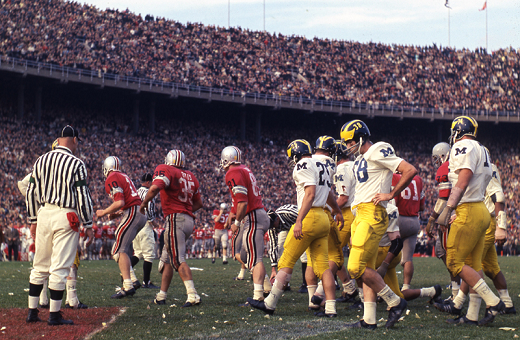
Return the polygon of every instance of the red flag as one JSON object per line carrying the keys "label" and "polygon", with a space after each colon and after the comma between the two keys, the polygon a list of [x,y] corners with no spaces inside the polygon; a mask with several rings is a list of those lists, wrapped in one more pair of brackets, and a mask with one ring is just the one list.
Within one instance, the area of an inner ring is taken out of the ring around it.
{"label": "red flag", "polygon": [[486,10],[487,6],[487,2],[486,0],[482,8],[483,9],[478,10],[480,11],[482,11]]}

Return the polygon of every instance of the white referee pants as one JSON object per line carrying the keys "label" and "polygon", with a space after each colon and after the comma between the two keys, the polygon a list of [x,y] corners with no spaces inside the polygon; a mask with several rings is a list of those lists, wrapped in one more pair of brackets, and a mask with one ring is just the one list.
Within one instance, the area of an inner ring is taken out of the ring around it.
{"label": "white referee pants", "polygon": [[151,223],[147,222],[143,228],[142,228],[133,241],[134,256],[149,262],[153,262],[155,258],[155,251],[154,253],[155,245],[155,241],[153,227]]}
{"label": "white referee pants", "polygon": [[38,219],[36,231],[35,250],[33,269],[30,276],[30,283],[38,285],[42,285],[45,279],[49,278],[48,283],[49,289],[61,291],[66,289],[66,278],[75,259],[79,237],[79,231],[72,230],[67,217],[67,213],[72,212],[76,213],[75,209],[61,208],[55,205],[47,204],[38,211]]}

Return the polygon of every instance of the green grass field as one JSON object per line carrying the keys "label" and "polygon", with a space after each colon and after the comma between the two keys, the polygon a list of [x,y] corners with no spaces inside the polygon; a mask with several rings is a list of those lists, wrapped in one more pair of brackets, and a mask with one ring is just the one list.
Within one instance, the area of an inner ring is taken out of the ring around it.
{"label": "green grass field", "polygon": [[[408,303],[409,314],[391,330],[385,330],[383,320],[378,321],[379,328],[374,331],[344,329],[344,325],[362,318],[362,311],[348,309],[346,304],[337,304],[338,319],[319,319],[307,310],[308,294],[300,294],[296,291],[301,283],[301,268],[298,261],[292,280],[293,291],[284,294],[274,315],[266,317],[263,312],[240,306],[248,296],[252,296],[252,281],[233,281],[240,268],[235,261],[224,267],[219,259],[214,265],[210,260],[188,260],[189,265],[203,270],[193,270],[195,285],[203,303],[193,308],[180,308],[186,298],[185,287],[176,273],[169,291],[168,305],[158,306],[152,303],[156,290],[139,289],[133,297],[121,300],[110,299],[120,281],[117,265],[114,261],[83,261],[79,270],[78,295],[81,301],[91,307],[107,307],[116,306],[127,307],[126,312],[104,330],[95,335],[93,339],[279,339],[307,338],[312,339],[349,339],[367,337],[371,339],[477,339],[510,339],[520,336],[520,315],[498,316],[490,327],[453,326],[446,323],[447,314],[442,314],[428,304],[426,299],[418,299]],[[0,262],[0,308],[27,308],[28,281],[31,264],[27,262]],[[438,283],[445,287],[449,282],[449,276],[441,261],[434,258],[415,258],[415,272],[412,287],[430,286]],[[509,291],[515,305],[520,308],[520,257],[508,257],[498,259],[508,282]],[[378,319],[387,318],[386,305],[380,304],[378,308]],[[157,271],[155,261],[151,279],[155,284],[160,284],[160,275]],[[142,278],[142,261],[136,267],[137,276]],[[503,331],[500,327],[514,327],[516,331]],[[445,290],[442,296],[447,297],[450,291]],[[484,303],[481,308],[480,318],[484,313]]]}

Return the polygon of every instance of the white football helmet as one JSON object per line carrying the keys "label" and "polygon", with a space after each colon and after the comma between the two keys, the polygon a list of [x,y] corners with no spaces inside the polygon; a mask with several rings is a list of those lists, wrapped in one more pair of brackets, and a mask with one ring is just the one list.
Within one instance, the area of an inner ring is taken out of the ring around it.
{"label": "white football helmet", "polygon": [[228,209],[228,204],[224,203],[221,203],[220,208],[220,210],[227,211]]}
{"label": "white football helmet", "polygon": [[450,146],[449,144],[444,142],[440,142],[433,147],[432,152],[432,161],[433,165],[437,168],[441,166],[448,159],[450,151]]}
{"label": "white football helmet", "polygon": [[109,156],[104,160],[102,170],[103,168],[103,173],[106,179],[108,176],[111,171],[120,171],[121,169],[121,162],[119,158],[115,156]]}
{"label": "white football helmet", "polygon": [[174,149],[169,151],[165,158],[165,164],[176,167],[183,168],[185,167],[185,156],[183,152],[179,150]]}
{"label": "white football helmet", "polygon": [[227,146],[222,150],[221,155],[220,167],[223,169],[227,169],[231,164],[241,164],[241,158],[242,152],[237,147],[233,146]]}

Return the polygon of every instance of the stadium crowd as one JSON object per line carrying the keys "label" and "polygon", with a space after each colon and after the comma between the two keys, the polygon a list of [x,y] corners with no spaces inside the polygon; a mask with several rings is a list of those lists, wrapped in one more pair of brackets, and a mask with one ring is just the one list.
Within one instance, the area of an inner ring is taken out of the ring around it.
{"label": "stadium crowd", "polygon": [[228,89],[240,94],[253,93],[272,94],[305,98],[363,103],[374,105],[393,105],[411,108],[433,108],[441,110],[454,110],[472,109],[494,111],[518,111],[520,98],[518,71],[520,67],[520,53],[511,48],[497,50],[490,54],[480,48],[474,51],[437,46],[414,46],[392,45],[289,36],[237,28],[225,28],[195,23],[184,24],[163,18],[137,15],[128,11],[102,10],[90,5],[58,0],[0,0],[0,55],[96,71],[100,77],[104,73],[146,78],[162,81]]}
{"label": "stadium crowd", "polygon": [[[284,204],[296,202],[294,187],[286,157],[285,150],[290,138],[315,134],[306,131],[284,128],[283,132],[274,127],[266,130],[260,144],[237,141],[232,130],[227,129],[224,122],[202,125],[190,118],[161,123],[161,133],[132,135],[125,132],[125,121],[123,117],[114,117],[76,109],[75,114],[71,116],[69,110],[51,108],[52,118],[46,117],[39,126],[28,122],[19,122],[10,117],[5,106],[0,105],[0,193],[0,226],[4,229],[12,225],[20,230],[20,254],[28,254],[31,241],[27,226],[25,202],[17,187],[17,182],[28,173],[38,156],[50,150],[57,128],[62,125],[64,120],[80,128],[82,139],[78,155],[86,163],[89,175],[89,186],[95,206],[100,207],[110,204],[104,190],[104,178],[102,172],[102,160],[111,155],[117,155],[123,162],[122,168],[139,188],[139,178],[146,172],[152,172],[158,164],[162,164],[168,150],[174,148],[183,150],[186,155],[188,167],[200,180],[205,208],[195,214],[197,227],[213,226],[212,212],[223,202],[229,203],[228,190],[224,183],[224,172],[219,170],[220,151],[224,145],[236,145],[243,151],[245,162],[255,173],[261,188],[266,208],[275,209]],[[505,146],[492,141],[485,141],[501,172],[502,183],[507,200],[506,208],[509,226],[507,243],[498,251],[506,255],[520,255],[520,196],[519,177],[520,161],[518,145]],[[425,225],[437,196],[434,168],[431,161],[431,145],[424,141],[415,145],[409,141],[421,139],[394,135],[381,136],[393,144],[398,154],[416,166],[423,181],[427,199],[426,209],[420,217]],[[430,255],[434,241],[423,232],[418,237],[418,249],[423,254]],[[2,244],[2,256],[6,258],[7,246],[4,240]],[[158,200],[157,206],[160,211],[161,206]],[[163,225],[160,217],[158,224]]]}

